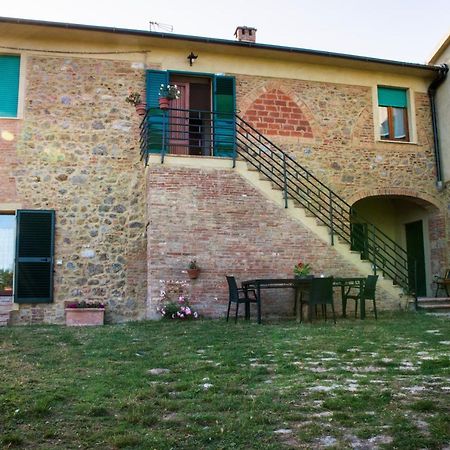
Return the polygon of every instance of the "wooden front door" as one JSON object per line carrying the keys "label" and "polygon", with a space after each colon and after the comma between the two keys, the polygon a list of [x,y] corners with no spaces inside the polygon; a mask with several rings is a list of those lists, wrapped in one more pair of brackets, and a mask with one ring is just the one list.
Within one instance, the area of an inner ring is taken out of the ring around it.
{"label": "wooden front door", "polygon": [[169,107],[169,131],[170,129],[169,145],[170,149],[169,153],[174,154],[185,155],[189,154],[189,106],[190,108],[189,99],[189,83],[181,82],[176,84],[181,94],[179,98],[170,100]]}
{"label": "wooden front door", "polygon": [[426,296],[425,256],[424,254],[423,231],[423,225],[421,220],[410,223],[406,224],[405,223],[406,243],[408,258],[408,270],[410,286],[414,289],[417,285],[417,296]]}

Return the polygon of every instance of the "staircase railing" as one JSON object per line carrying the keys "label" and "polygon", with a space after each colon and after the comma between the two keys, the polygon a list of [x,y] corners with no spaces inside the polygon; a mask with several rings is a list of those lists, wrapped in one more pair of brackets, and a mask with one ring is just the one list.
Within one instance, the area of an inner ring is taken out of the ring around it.
{"label": "staircase railing", "polygon": [[[251,166],[258,171],[277,188],[283,192],[284,204],[287,209],[290,199],[304,208],[329,230],[331,246],[336,238],[350,245],[350,249],[359,251],[363,260],[371,261],[373,274],[380,273],[391,279],[408,293],[416,292],[415,281],[415,261],[409,257],[405,250],[376,226],[357,213],[353,207],[300,164],[294,158],[268,139],[238,115],[234,115],[235,133],[230,143],[234,149],[233,160],[238,155]],[[147,161],[149,150],[154,143],[151,134],[156,132],[162,163],[166,153],[214,155],[214,143],[219,133],[219,139],[227,139],[228,131],[221,138],[219,129],[214,131],[214,118],[217,113],[209,111],[173,110],[172,113],[162,113],[168,115],[166,121],[156,127],[148,126],[149,111],[141,123],[141,157]],[[219,114],[222,119],[225,114]]]}

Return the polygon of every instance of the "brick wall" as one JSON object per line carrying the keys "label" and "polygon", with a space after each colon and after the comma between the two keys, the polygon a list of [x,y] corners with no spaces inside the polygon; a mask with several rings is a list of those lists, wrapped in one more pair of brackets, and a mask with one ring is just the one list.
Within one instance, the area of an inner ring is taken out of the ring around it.
{"label": "brick wall", "polygon": [[[149,226],[148,241],[148,311],[150,316],[155,312],[162,286],[161,281],[180,281],[188,279],[185,270],[190,259],[196,258],[201,269],[200,278],[188,282],[194,307],[206,316],[225,317],[228,292],[225,275],[234,274],[239,281],[246,279],[270,277],[293,277],[293,265],[300,259],[311,264],[314,273],[353,276],[359,276],[332,248],[288,216],[284,210],[268,200],[232,170],[170,168],[162,164],[148,167],[147,179],[148,217]],[[292,315],[293,292],[279,291],[264,291],[263,315],[268,316]],[[389,306],[384,302],[380,303],[381,308]],[[335,299],[339,299],[338,291]]]}
{"label": "brick wall", "polygon": [[288,95],[277,89],[273,89],[265,92],[251,104],[245,113],[244,119],[256,128],[262,133],[268,136],[283,136],[313,138],[311,127],[306,117],[300,108]]}

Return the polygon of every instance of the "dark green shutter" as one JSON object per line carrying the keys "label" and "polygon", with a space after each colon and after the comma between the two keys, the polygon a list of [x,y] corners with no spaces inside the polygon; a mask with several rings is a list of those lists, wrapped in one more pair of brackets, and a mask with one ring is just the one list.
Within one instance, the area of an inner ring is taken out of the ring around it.
{"label": "dark green shutter", "polygon": [[146,85],[146,98],[147,108],[149,109],[148,116],[148,129],[147,150],[151,153],[161,153],[164,143],[167,147],[167,139],[169,135],[168,124],[168,117],[163,110],[159,109],[159,93],[161,84],[167,85],[169,82],[169,75],[167,71],[153,70],[147,70]]}
{"label": "dark green shutter", "polygon": [[394,107],[407,108],[407,97],[406,90],[404,89],[385,87],[378,87],[378,105],[388,107]]}
{"label": "dark green shutter", "polygon": [[19,83],[20,61],[20,57],[15,55],[0,55],[0,117],[17,117]]}
{"label": "dark green shutter", "polygon": [[225,157],[233,157],[235,149],[235,78],[230,76],[219,76],[214,76],[214,156]]}
{"label": "dark green shutter", "polygon": [[17,210],[16,258],[15,267],[14,301],[18,303],[47,303],[53,301],[53,265],[55,212],[46,210]]}

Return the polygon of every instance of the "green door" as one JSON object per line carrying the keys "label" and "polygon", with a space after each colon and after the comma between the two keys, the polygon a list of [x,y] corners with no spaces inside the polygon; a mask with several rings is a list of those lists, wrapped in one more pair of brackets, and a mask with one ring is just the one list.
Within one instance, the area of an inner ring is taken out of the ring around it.
{"label": "green door", "polygon": [[410,288],[414,289],[417,282],[417,289],[416,296],[426,296],[425,258],[424,254],[423,233],[423,225],[422,220],[411,222],[412,223],[405,224],[406,243],[408,258],[408,272]]}
{"label": "green door", "polygon": [[361,254],[361,259],[366,260],[369,258],[369,254],[368,249],[369,249],[368,240],[368,229],[366,223],[351,223],[351,251],[359,251]]}

